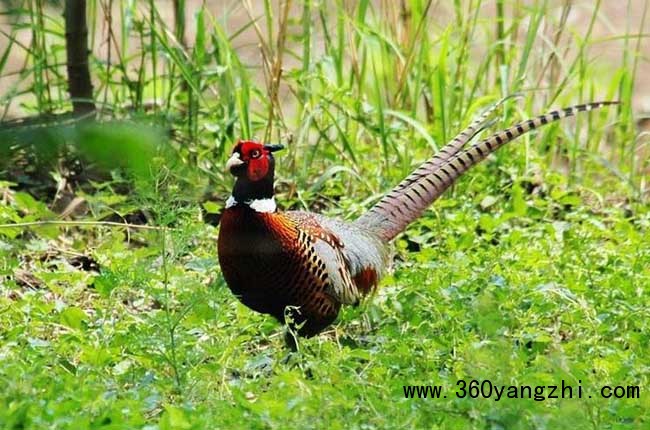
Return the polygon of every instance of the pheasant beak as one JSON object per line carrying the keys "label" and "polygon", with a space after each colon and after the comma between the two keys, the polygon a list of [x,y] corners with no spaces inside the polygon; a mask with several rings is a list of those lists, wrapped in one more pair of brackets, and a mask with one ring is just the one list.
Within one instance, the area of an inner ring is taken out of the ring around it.
{"label": "pheasant beak", "polygon": [[225,166],[227,171],[232,172],[232,169],[245,163],[242,159],[241,161],[240,155],[238,152],[234,152],[231,156],[227,161]]}

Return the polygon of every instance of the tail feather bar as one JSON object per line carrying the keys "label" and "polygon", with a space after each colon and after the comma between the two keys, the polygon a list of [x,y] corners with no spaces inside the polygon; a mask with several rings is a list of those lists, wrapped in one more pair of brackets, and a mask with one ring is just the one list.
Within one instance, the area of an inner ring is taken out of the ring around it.
{"label": "tail feather bar", "polygon": [[[368,212],[357,220],[357,222],[375,232],[384,240],[390,240],[402,231],[406,226],[419,217],[426,208],[432,203],[464,173],[499,148],[526,133],[547,124],[575,114],[579,112],[588,111],[606,106],[619,104],[619,102],[606,101],[584,104],[553,111],[535,118],[522,121],[511,127],[497,133],[462,150],[464,143],[476,133],[470,128],[483,117],[478,119],[460,135],[441,150],[442,155],[437,155],[423,164],[396,187],[387,194]],[[464,133],[470,136],[462,144],[458,143],[465,137]],[[490,113],[494,108],[485,113]]]}

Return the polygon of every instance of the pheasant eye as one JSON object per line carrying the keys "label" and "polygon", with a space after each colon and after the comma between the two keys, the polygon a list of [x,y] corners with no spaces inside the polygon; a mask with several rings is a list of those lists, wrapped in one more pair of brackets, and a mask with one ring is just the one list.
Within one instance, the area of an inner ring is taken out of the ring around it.
{"label": "pheasant eye", "polygon": [[262,152],[256,149],[250,152],[250,157],[254,159],[256,159],[260,157],[261,153]]}

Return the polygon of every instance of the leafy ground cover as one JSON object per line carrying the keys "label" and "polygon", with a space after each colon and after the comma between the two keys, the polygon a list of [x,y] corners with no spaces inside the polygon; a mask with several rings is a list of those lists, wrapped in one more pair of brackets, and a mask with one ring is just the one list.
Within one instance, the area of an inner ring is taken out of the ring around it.
{"label": "leafy ground cover", "polygon": [[[159,428],[268,427],[339,427],[542,428],[640,428],[648,422],[648,294],[650,278],[650,212],[646,206],[630,212],[606,202],[589,204],[591,195],[565,189],[560,176],[552,175],[545,182],[558,182],[538,195],[525,194],[521,187],[503,184],[473,195],[469,185],[439,204],[437,212],[419,221],[397,244],[395,271],[375,297],[357,309],[346,309],[335,329],[319,337],[303,341],[297,354],[287,352],[278,324],[243,307],[231,296],[220,277],[215,257],[215,229],[196,221],[196,213],[182,215],[173,231],[129,231],[81,227],[37,227],[3,239],[3,272],[15,275],[4,282],[0,325],[3,329],[0,420],[7,428],[129,428],[157,424]],[[583,387],[585,399],[454,399],[457,381],[473,379],[506,385],[558,385],[562,382]],[[42,206],[25,195],[4,189],[10,203],[3,213],[41,215]],[[403,385],[444,385],[449,399],[404,399]],[[641,399],[604,399],[599,394],[603,385],[641,387]],[[349,199],[343,207],[357,204]]]}
{"label": "leafy ground cover", "polygon": [[[304,1],[289,12],[269,1],[238,29],[228,26],[232,5],[221,15],[200,7],[192,18],[196,33],[189,47],[179,43],[154,2],[121,4],[126,12],[113,27],[120,41],[135,37],[141,44],[116,67],[96,52],[93,65],[98,101],[111,112],[102,112],[100,126],[69,125],[43,130],[0,131],[13,144],[1,168],[0,209],[0,426],[13,429],[374,428],[507,429],[642,429],[650,426],[650,297],[650,210],[648,199],[647,139],[632,110],[638,71],[648,65],[639,54],[642,35],[631,28],[608,36],[623,46],[620,62],[599,62],[592,30],[567,26],[568,7],[496,3],[497,28],[478,2],[456,2],[444,24],[434,19],[432,2],[406,1],[408,14],[371,2],[337,6]],[[264,137],[290,143],[278,163],[278,200],[284,209],[306,208],[353,219],[494,99],[523,90],[525,99],[508,103],[493,129],[548,108],[593,99],[621,99],[622,106],[549,127],[506,148],[472,171],[395,241],[395,265],[376,295],[357,308],[346,308],[333,328],[321,336],[301,341],[297,353],[287,350],[279,324],[238,304],[225,285],[216,260],[216,220],[232,182],[219,169],[230,146],[238,137]],[[44,42],[22,47],[17,32],[5,37],[32,65],[2,98],[11,101],[33,90],[36,98],[22,107],[30,113],[59,112],[69,107],[54,63],[61,27],[53,11],[43,23],[28,4],[18,15]],[[459,398],[460,381],[489,381],[493,387],[573,385],[575,398],[518,398]],[[43,156],[44,145],[82,155],[103,174],[86,180],[72,178],[67,165]],[[258,68],[245,62],[238,37],[249,31],[261,42],[263,79],[254,79]],[[405,398],[404,385],[443,385],[443,399]],[[638,398],[603,398],[601,388],[605,386],[639,387]],[[40,161],[16,175],[16,155]],[[599,1],[586,23],[604,21]],[[284,67],[278,88],[272,79]],[[127,54],[128,43],[113,48]],[[127,220],[132,227],[109,224]]]}

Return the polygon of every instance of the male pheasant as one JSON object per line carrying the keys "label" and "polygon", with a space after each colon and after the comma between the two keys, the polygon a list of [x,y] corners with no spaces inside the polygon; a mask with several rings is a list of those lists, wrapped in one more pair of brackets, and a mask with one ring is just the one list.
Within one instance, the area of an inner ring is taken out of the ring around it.
{"label": "male pheasant", "polygon": [[389,262],[388,242],[401,232],[464,173],[500,147],[533,129],[565,117],[616,103],[612,102],[599,102],[574,106],[520,122],[464,149],[464,145],[483,128],[496,105],[472,123],[432,158],[425,162],[376,203],[371,209],[352,223],[304,211],[278,211],[274,198],[274,152],[283,147],[250,141],[240,141],[235,146],[225,168],[236,177],[235,185],[222,216],[218,242],[219,262],[225,279],[232,292],[250,309],[273,316],[282,323],[286,321],[302,336],[312,336],[320,332],[335,320],[342,304],[356,304],[375,289]]}

